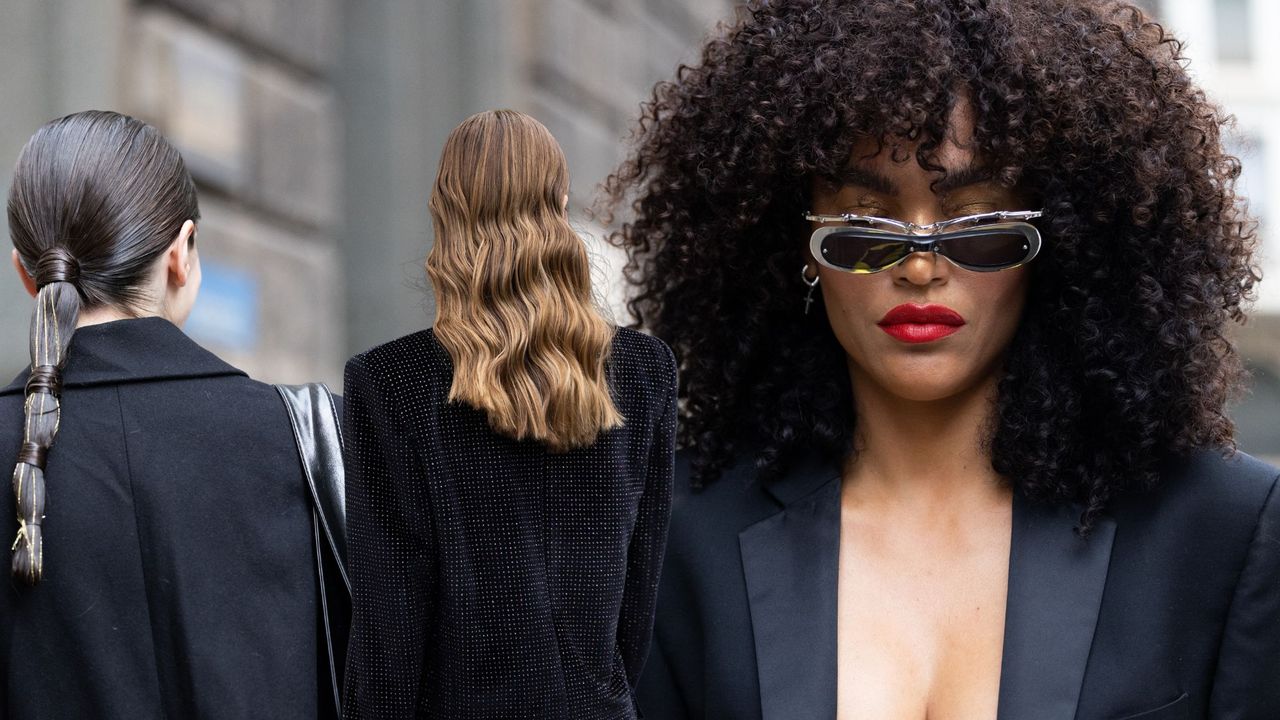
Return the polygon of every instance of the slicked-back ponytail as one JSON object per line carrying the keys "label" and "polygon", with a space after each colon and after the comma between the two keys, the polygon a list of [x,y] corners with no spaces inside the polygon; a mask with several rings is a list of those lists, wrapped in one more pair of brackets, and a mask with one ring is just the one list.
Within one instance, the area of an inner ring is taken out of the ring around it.
{"label": "slicked-back ponytail", "polygon": [[29,336],[31,370],[25,389],[23,441],[12,477],[19,531],[12,545],[12,575],[18,580],[34,586],[44,575],[44,526],[47,488],[45,465],[61,423],[62,373],[81,309],[108,306],[132,313],[159,299],[148,296],[147,286],[154,264],[178,235],[185,221],[200,219],[195,187],[178,152],[151,126],[116,112],[86,111],[55,120],[38,129],[23,150],[15,170],[7,207],[11,239],[24,267],[38,287]]}
{"label": "slicked-back ponytail", "polygon": [[[61,375],[67,349],[79,315],[81,300],[74,284],[74,260],[58,247],[47,252],[38,265],[38,272],[43,271],[48,275],[36,278],[39,288],[31,321],[30,336],[31,371],[25,389],[23,442],[13,474],[13,483],[19,527],[13,548],[12,571],[14,577],[33,585],[41,580],[43,569],[43,523],[46,491],[44,474],[45,460],[59,428],[60,414]],[[46,276],[62,277],[49,282]]]}

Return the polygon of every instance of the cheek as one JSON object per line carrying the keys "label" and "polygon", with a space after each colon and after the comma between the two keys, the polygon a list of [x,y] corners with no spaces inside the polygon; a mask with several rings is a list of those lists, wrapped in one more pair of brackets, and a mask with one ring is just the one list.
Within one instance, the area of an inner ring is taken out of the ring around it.
{"label": "cheek", "polygon": [[884,296],[892,291],[892,282],[887,274],[860,276],[824,271],[820,287],[829,323],[834,334],[849,355],[861,365],[872,351],[867,346],[883,332],[874,324],[880,319],[876,308],[883,309],[892,305]]}
{"label": "cheek", "polygon": [[1018,325],[1024,310],[1029,280],[1029,270],[1025,268],[981,275],[973,284],[974,313],[981,316],[986,327],[984,330],[991,340],[997,340],[1003,345],[1007,345]]}
{"label": "cheek", "polygon": [[818,290],[822,291],[822,300],[832,314],[838,313],[844,314],[857,307],[866,307],[872,299],[873,293],[868,291],[868,278],[860,278],[853,275],[837,275],[833,273],[822,274],[822,284],[818,285]]}
{"label": "cheek", "polygon": [[826,273],[821,276],[820,290],[823,296],[824,302],[832,315],[846,315],[857,310],[869,308],[874,302],[875,295],[874,286],[877,276],[856,276],[844,274]]}

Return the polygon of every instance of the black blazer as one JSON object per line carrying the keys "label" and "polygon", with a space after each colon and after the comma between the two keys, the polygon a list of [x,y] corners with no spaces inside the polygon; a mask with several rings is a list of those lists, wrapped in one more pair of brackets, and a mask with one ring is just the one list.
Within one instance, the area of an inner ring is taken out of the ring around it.
{"label": "black blazer", "polygon": [[[1158,490],[1120,501],[1085,541],[1074,535],[1075,510],[1034,506],[1015,496],[1005,635],[998,712],[999,720],[1190,720],[1275,720],[1280,717],[1280,502],[1276,469],[1241,454],[1225,461],[1220,454],[1201,452],[1169,467]],[[749,468],[738,468],[696,495],[678,478],[668,554],[661,583],[654,647],[638,690],[641,709],[650,720],[697,718],[828,720],[835,716],[839,479],[836,467],[810,462],[769,485],[754,481]],[[676,475],[683,478],[686,465],[681,457]]]}
{"label": "black blazer", "polygon": [[659,340],[621,328],[615,334],[608,369],[611,389],[625,426],[603,433],[591,447],[553,455],[537,442],[517,442],[492,432],[482,412],[448,400],[453,363],[428,329],[353,357],[345,371],[349,554],[355,606],[343,714],[349,718],[523,718],[588,720],[636,717],[632,689],[648,649],[656,590],[669,516],[675,425],[675,368],[672,354]]}
{"label": "black blazer", "polygon": [[[297,451],[283,403],[272,386],[256,382],[200,347],[165,319],[147,318],[84,327],[73,335],[65,371],[60,428],[48,453],[43,582],[31,590],[10,580],[7,560],[0,586],[0,716],[12,720],[107,718],[316,718],[318,693],[316,583],[309,504]],[[0,393],[0,454],[13,463],[21,442],[25,372]],[[0,491],[0,536],[7,547],[17,531],[13,492]]]}

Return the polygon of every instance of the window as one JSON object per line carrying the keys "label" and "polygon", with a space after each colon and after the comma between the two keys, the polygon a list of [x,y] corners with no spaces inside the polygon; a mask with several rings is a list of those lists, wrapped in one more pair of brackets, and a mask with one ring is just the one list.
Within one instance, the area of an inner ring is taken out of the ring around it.
{"label": "window", "polygon": [[1224,62],[1246,63],[1252,60],[1251,30],[1249,0],[1214,0],[1214,22],[1218,59]]}
{"label": "window", "polygon": [[1242,172],[1237,182],[1237,191],[1249,200],[1250,213],[1260,220],[1265,220],[1268,209],[1265,204],[1268,194],[1265,143],[1261,137],[1253,134],[1245,134],[1237,140],[1228,140],[1226,149],[1241,160]]}

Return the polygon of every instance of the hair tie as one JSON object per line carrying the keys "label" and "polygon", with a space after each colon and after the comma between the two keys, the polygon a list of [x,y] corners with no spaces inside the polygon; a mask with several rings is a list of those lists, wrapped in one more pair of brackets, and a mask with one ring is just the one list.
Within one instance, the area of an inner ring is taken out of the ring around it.
{"label": "hair tie", "polygon": [[17,459],[17,463],[23,463],[34,466],[42,470],[45,468],[47,453],[47,448],[41,445],[30,442],[24,442],[21,446]]}
{"label": "hair tie", "polygon": [[28,379],[25,385],[25,396],[41,391],[46,392],[56,397],[60,397],[62,386],[61,373],[57,367],[48,365],[40,365],[32,368]]}
{"label": "hair tie", "polygon": [[38,289],[55,282],[66,282],[76,284],[80,276],[80,269],[78,261],[64,247],[54,246],[45,250],[36,262],[34,280]]}

